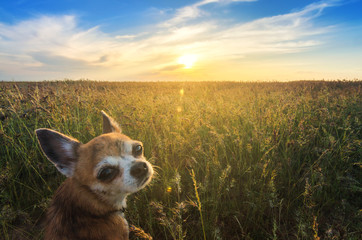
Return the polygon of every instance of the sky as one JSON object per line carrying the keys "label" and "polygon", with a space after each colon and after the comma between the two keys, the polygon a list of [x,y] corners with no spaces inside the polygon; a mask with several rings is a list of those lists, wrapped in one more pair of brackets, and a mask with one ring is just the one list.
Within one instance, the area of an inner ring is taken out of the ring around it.
{"label": "sky", "polygon": [[0,0],[0,81],[39,81],[43,80],[84,79],[107,81],[268,81],[362,79],[362,0],[218,0],[171,0],[61,0]]}

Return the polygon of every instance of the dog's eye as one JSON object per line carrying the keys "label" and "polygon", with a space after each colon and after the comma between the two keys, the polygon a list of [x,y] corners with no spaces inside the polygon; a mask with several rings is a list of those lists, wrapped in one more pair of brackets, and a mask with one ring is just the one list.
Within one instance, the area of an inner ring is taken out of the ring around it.
{"label": "dog's eye", "polygon": [[135,145],[133,148],[133,154],[135,157],[140,156],[143,152],[143,147],[140,145]]}
{"label": "dog's eye", "polygon": [[114,179],[118,174],[120,169],[114,168],[106,167],[108,168],[103,168],[98,172],[97,179],[101,180],[102,181],[110,181]]}

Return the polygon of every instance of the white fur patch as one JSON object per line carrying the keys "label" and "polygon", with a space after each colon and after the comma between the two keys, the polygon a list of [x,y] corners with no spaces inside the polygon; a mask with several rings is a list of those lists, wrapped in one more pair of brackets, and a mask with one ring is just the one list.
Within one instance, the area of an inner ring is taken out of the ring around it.
{"label": "white fur patch", "polygon": [[126,154],[127,155],[132,155],[133,145],[134,141],[127,141],[123,142],[124,151]]}
{"label": "white fur patch", "polygon": [[101,169],[104,166],[111,166],[118,167],[120,165],[121,157],[117,157],[110,156],[106,157],[100,162],[96,165],[96,174],[100,168]]}
{"label": "white fur patch", "polygon": [[74,152],[73,145],[71,142],[66,141],[62,141],[62,147],[65,152],[66,152],[67,156],[71,156],[75,153],[72,152]]}

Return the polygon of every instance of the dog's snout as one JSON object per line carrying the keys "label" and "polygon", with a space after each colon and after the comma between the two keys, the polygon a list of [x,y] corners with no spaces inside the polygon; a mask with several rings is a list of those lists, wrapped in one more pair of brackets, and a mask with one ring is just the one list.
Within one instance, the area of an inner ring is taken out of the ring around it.
{"label": "dog's snout", "polygon": [[148,172],[149,169],[148,168],[147,164],[144,162],[136,162],[132,167],[130,172],[133,177],[137,178],[141,178],[145,176]]}

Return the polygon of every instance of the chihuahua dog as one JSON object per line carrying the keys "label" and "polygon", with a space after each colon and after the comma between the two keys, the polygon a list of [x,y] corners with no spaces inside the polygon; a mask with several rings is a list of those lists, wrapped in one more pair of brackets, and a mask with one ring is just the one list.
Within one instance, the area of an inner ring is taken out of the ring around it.
{"label": "chihuahua dog", "polygon": [[123,212],[126,206],[126,196],[145,187],[151,180],[153,173],[153,169],[150,163],[144,157],[142,143],[134,140],[121,133],[121,127],[102,110],[103,120],[103,134],[84,144],[73,138],[49,129],[37,129],[36,134],[42,150],[46,156],[67,179],[63,183],[57,190],[53,197],[51,204],[47,212],[45,231],[45,240],[74,240],[78,239],[97,240],[127,240],[129,235],[128,224],[124,217]]}

